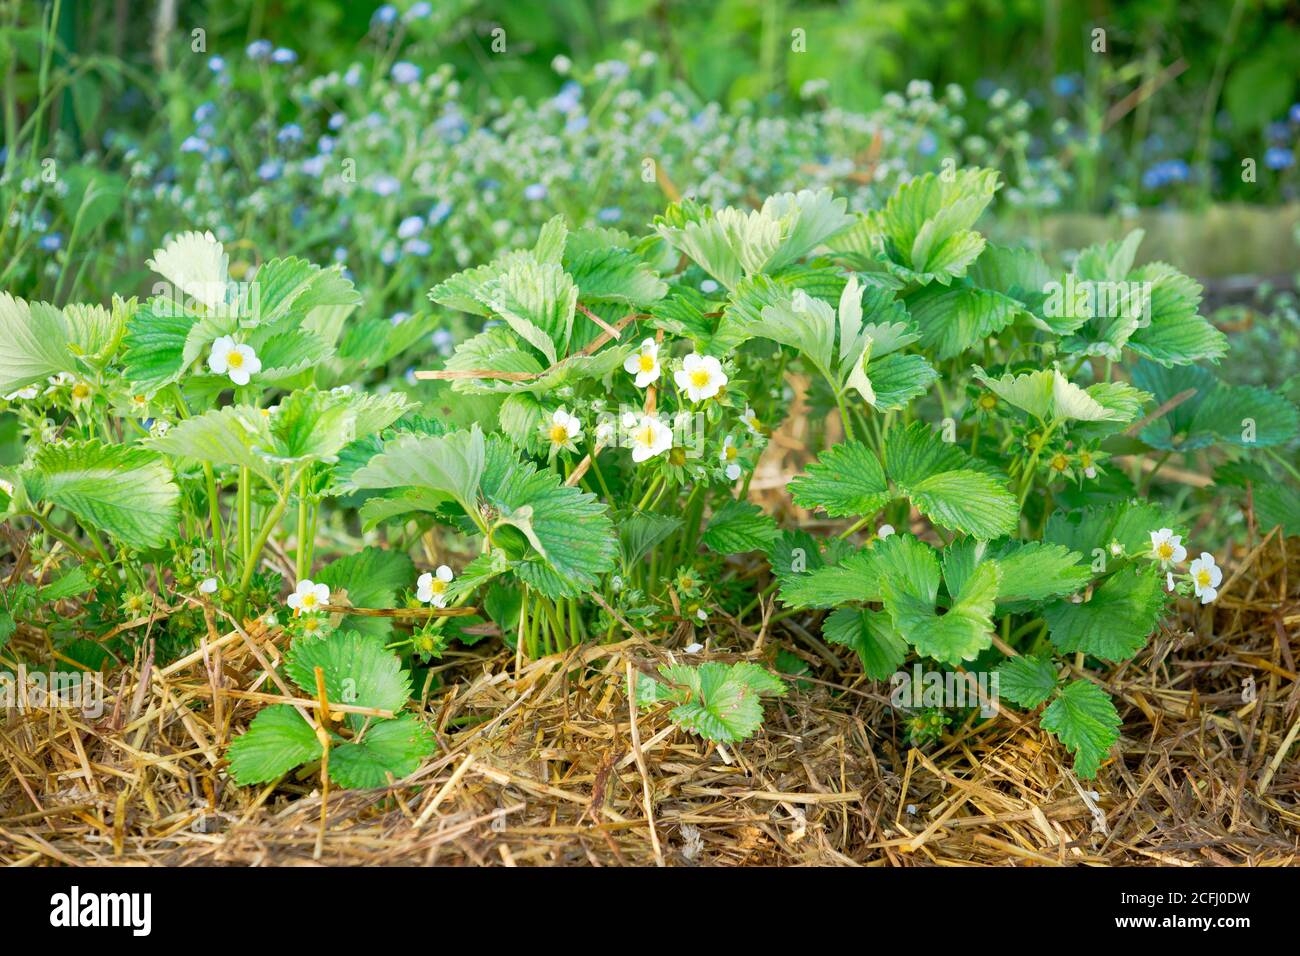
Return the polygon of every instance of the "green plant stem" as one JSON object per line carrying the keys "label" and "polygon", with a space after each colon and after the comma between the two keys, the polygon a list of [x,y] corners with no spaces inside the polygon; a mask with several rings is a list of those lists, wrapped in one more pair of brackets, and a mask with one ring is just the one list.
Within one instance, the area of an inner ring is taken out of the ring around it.
{"label": "green plant stem", "polygon": [[223,577],[226,573],[226,568],[224,548],[224,534],[222,526],[219,501],[214,471],[210,463],[204,462],[203,467],[207,492],[210,525],[213,546],[215,550],[215,558],[216,568]]}
{"label": "green plant stem", "polygon": [[609,489],[599,465],[597,450],[593,448],[591,455],[591,463],[592,471],[600,488],[603,493],[608,504],[612,504],[614,499],[612,494]]}
{"label": "green plant stem", "polygon": [[650,502],[653,494],[658,490],[660,485],[664,480],[664,476],[661,471],[653,480],[635,509],[642,512]]}
{"label": "green plant stem", "polygon": [[1144,497],[1148,494],[1157,473],[1161,468],[1173,454],[1173,450],[1167,450],[1158,458],[1150,472],[1148,472],[1142,484],[1140,495]]}
{"label": "green plant stem", "polygon": [[847,538],[867,525],[874,517],[874,515],[865,515],[853,524],[840,533],[837,537],[842,540]]}
{"label": "green plant stem", "polygon": [[81,557],[83,561],[93,561],[93,556],[79,545],[73,538],[55,527],[40,513],[33,511],[21,512],[31,518],[48,534],[61,542],[75,554]]}
{"label": "green plant stem", "polygon": [[286,509],[289,498],[289,491],[292,481],[288,481],[280,493],[257,536],[252,543],[249,555],[244,564],[241,578],[238,589],[238,613],[242,618],[246,605],[248,592],[253,574],[262,550]]}
{"label": "green plant stem", "polygon": [[1287,471],[1293,477],[1300,483],[1300,473],[1295,466],[1290,463],[1272,448],[1266,448],[1265,451],[1270,457]]}
{"label": "green plant stem", "polygon": [[1036,468],[1041,452],[1055,429],[1056,422],[1045,429],[1036,446],[1027,467],[1019,498],[1019,506],[1022,511],[1034,480]]}
{"label": "green plant stem", "polygon": [[678,559],[679,563],[688,562],[696,545],[704,504],[704,496],[700,493],[704,486],[697,483],[693,489],[684,509],[686,517],[686,523],[682,535],[682,545]]}
{"label": "green plant stem", "polygon": [[738,616],[738,620],[742,620],[749,614],[759,605],[762,599],[768,596],[776,590],[779,586],[779,582],[774,580],[762,589],[757,596],[750,601],[741,611]]}
{"label": "green plant stem", "polygon": [[307,542],[308,528],[307,477],[305,469],[299,478],[298,485],[296,572],[297,579],[302,580],[306,577],[309,568],[308,546]]}
{"label": "green plant stem", "polygon": [[840,416],[846,441],[851,441],[855,440],[851,419],[845,402],[843,393],[836,391],[836,401]]}
{"label": "green plant stem", "polygon": [[241,559],[244,563],[248,564],[252,538],[251,519],[251,474],[248,466],[241,466],[239,477],[238,499],[239,517],[239,543]]}

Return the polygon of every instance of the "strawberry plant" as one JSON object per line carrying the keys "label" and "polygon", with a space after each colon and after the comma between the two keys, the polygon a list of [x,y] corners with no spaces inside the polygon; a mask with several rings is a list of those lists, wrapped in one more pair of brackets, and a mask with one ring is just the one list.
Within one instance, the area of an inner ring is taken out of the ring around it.
{"label": "strawberry plant", "polygon": [[[989,245],[973,225],[998,188],[996,174],[972,169],[948,177],[924,176],[906,184],[882,208],[845,223],[827,195],[774,198],[757,211],[709,210],[683,203],[658,221],[661,236],[728,290],[724,306],[677,320],[721,353],[753,340],[775,341],[826,386],[847,439],[824,450],[789,487],[795,504],[852,521],[840,538],[822,545],[803,532],[783,532],[768,550],[782,601],[789,609],[824,609],[823,635],[856,651],[869,678],[885,679],[914,654],[944,668],[996,669],[1006,699],[1027,709],[1043,706],[1042,725],[1074,752],[1079,775],[1092,777],[1118,735],[1119,715],[1087,665],[1127,660],[1139,652],[1167,614],[1175,591],[1213,601],[1223,575],[1209,551],[1185,565],[1186,516],[1174,507],[1141,498],[1154,473],[1141,483],[1109,465],[1113,455],[1227,442],[1248,454],[1267,453],[1296,436],[1296,411],[1284,398],[1258,389],[1231,389],[1194,364],[1223,356],[1226,338],[1198,314],[1200,286],[1166,264],[1133,265],[1142,234],[1083,250],[1067,272],[1030,251]],[[860,548],[844,540],[876,522],[881,531]],[[1199,400],[1179,412],[1170,395],[1183,387]]]}
{"label": "strawberry plant", "polygon": [[[910,180],[877,210],[854,214],[828,190],[776,194],[753,210],[675,202],[641,235],[549,219],[532,244],[436,282],[429,315],[396,324],[359,317],[359,295],[340,268],[273,258],[235,282],[224,245],[207,233],[180,234],[148,262],[162,281],[151,298],[59,307],[0,295],[0,389],[23,434],[23,461],[3,472],[2,517],[27,533],[44,575],[5,587],[0,644],[27,626],[53,629],[57,651],[92,666],[133,651],[132,620],[161,621],[160,656],[190,653],[207,632],[209,614],[286,637],[285,665],[267,676],[318,702],[314,711],[276,702],[230,748],[230,769],[239,783],[266,783],[314,762],[338,786],[378,786],[412,771],[433,746],[418,713],[402,713],[412,693],[408,670],[492,634],[522,660],[633,635],[701,648],[733,629],[817,617],[824,641],[853,650],[870,680],[891,680],[907,665],[996,676],[1000,701],[1028,710],[1073,753],[1079,775],[1094,776],[1118,736],[1119,717],[1105,690],[1104,668],[1140,655],[1180,595],[1211,603],[1225,582],[1197,512],[1204,498],[1153,496],[1168,458],[1196,454],[1230,485],[1258,489],[1261,520],[1295,526],[1287,445],[1297,436],[1296,408],[1281,394],[1220,382],[1206,366],[1226,353],[1226,337],[1199,315],[1200,287],[1168,264],[1135,265],[1142,234],[1086,248],[1070,261],[988,242],[976,226],[1000,186],[994,171],[968,170]],[[760,726],[764,699],[785,693],[785,683],[756,662],[667,665],[632,688],[641,706],[668,703],[670,720],[713,741],[743,741]],[[827,438],[788,487],[792,504],[843,525],[827,540],[781,524],[748,494],[757,462],[798,398],[826,425],[810,432]],[[444,320],[475,329],[436,367],[369,392],[356,384]],[[941,735],[956,704],[922,702],[910,718],[914,740]],[[766,555],[773,580],[763,587],[746,555]],[[805,665],[777,652],[776,664],[796,675]]]}
{"label": "strawberry plant", "polygon": [[[375,787],[384,785],[390,775],[398,779],[416,770],[420,760],[434,752],[433,737],[415,715],[398,715],[411,696],[410,676],[395,656],[356,632],[337,632],[327,635],[297,638],[290,647],[284,667],[291,679],[307,697],[321,697],[316,719],[300,708],[280,703],[258,712],[249,729],[232,743],[229,755],[231,771],[239,784],[267,783],[306,763],[321,760],[331,780],[342,787]],[[387,712],[387,718],[366,711]]]}

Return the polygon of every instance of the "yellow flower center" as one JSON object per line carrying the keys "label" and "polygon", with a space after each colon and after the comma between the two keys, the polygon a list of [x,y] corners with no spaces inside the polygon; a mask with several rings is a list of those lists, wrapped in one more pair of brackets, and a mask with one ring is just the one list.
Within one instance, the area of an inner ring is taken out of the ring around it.
{"label": "yellow flower center", "polygon": [[1201,588],[1209,587],[1211,582],[1211,576],[1208,570],[1202,569],[1196,573],[1196,581]]}
{"label": "yellow flower center", "polygon": [[708,370],[703,368],[697,368],[690,373],[689,379],[693,387],[698,388],[704,388],[711,382],[711,376]]}
{"label": "yellow flower center", "polygon": [[84,399],[88,397],[91,391],[90,386],[85,383],[77,383],[72,390],[72,396],[77,399]]}
{"label": "yellow flower center", "polygon": [[565,426],[558,424],[553,424],[549,431],[549,437],[552,443],[557,444],[565,444],[568,440],[568,434]]}
{"label": "yellow flower center", "polygon": [[649,372],[653,370],[655,365],[655,357],[647,353],[641,353],[638,361],[639,367],[642,372]]}
{"label": "yellow flower center", "polygon": [[634,437],[638,444],[648,448],[653,446],[655,438],[654,429],[648,425],[635,433]]}
{"label": "yellow flower center", "polygon": [[990,394],[985,394],[980,397],[979,402],[980,407],[985,410],[991,410],[995,408],[997,403],[996,397]]}
{"label": "yellow flower center", "polygon": [[305,593],[302,598],[301,603],[304,608],[311,608],[316,606],[317,600],[314,592]]}
{"label": "yellow flower center", "polygon": [[1092,460],[1090,455],[1086,452],[1080,452],[1080,462],[1083,467],[1087,468],[1092,466]]}
{"label": "yellow flower center", "polygon": [[1157,546],[1156,553],[1163,560],[1168,560],[1172,558],[1173,554],[1173,547],[1168,541],[1164,541]]}
{"label": "yellow flower center", "polygon": [[242,367],[244,363],[244,359],[243,354],[236,350],[232,350],[227,357],[227,361],[228,367],[237,369]]}
{"label": "yellow flower center", "polygon": [[736,447],[730,445],[725,448],[725,456],[728,461],[732,461],[736,459],[738,454],[738,451]]}
{"label": "yellow flower center", "polygon": [[1067,468],[1069,463],[1067,458],[1062,454],[1058,454],[1052,459],[1051,466],[1054,470],[1059,472],[1063,471]]}
{"label": "yellow flower center", "polygon": [[447,582],[435,577],[432,582],[430,588],[432,594],[444,594],[447,588]]}

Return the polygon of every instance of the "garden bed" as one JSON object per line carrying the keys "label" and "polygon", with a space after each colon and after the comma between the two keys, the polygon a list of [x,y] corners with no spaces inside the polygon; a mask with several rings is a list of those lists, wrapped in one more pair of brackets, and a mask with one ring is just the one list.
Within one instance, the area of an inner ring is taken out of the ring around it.
{"label": "garden bed", "polygon": [[[277,631],[244,633],[216,620],[204,648],[162,669],[140,660],[117,676],[101,719],[88,721],[70,711],[16,716],[0,732],[0,862],[7,864],[210,864],[803,865],[1292,865],[1300,852],[1300,761],[1280,759],[1300,727],[1300,685],[1291,638],[1300,626],[1300,554],[1275,534],[1234,555],[1215,606],[1184,603],[1137,657],[1096,676],[1115,697],[1123,723],[1121,741],[1095,781],[1079,782],[1061,745],[1013,710],[953,727],[935,744],[912,749],[884,685],[864,680],[851,656],[825,646],[795,617],[757,634],[736,624],[715,630],[700,658],[764,660],[781,644],[809,665],[754,738],[735,745],[715,745],[675,728],[663,709],[634,713],[627,700],[628,671],[682,655],[683,633],[659,647],[638,634],[518,665],[507,653],[451,652],[436,669],[443,684],[420,707],[436,729],[438,752],[415,773],[385,789],[320,792],[319,770],[310,768],[279,786],[236,788],[224,772],[224,749],[257,709],[248,678],[284,650]],[[1243,680],[1254,680],[1255,702],[1243,704]]]}

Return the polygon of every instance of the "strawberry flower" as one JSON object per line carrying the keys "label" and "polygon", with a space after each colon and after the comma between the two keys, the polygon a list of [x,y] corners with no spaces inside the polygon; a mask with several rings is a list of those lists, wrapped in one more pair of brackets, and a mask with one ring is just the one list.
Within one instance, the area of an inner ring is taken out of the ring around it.
{"label": "strawberry flower", "polygon": [[569,413],[563,405],[553,413],[550,423],[543,424],[543,430],[553,452],[564,450],[572,451],[576,450],[575,440],[582,436],[582,426],[580,421],[576,416]]}
{"label": "strawberry flower", "polygon": [[330,590],[329,585],[322,583],[315,583],[309,579],[303,579],[298,582],[295,591],[289,595],[286,602],[288,606],[294,610],[295,616],[305,613],[310,614],[317,612],[324,605],[329,604]]}
{"label": "strawberry flower", "polygon": [[261,363],[252,347],[241,343],[237,343],[229,336],[221,336],[214,341],[208,363],[209,369],[215,374],[228,376],[235,385],[243,386],[248,384],[252,375],[261,371]]}
{"label": "strawberry flower", "polygon": [[1181,536],[1175,534],[1168,528],[1164,528],[1150,532],[1153,558],[1161,563],[1161,567],[1167,567],[1171,564],[1181,563],[1186,557],[1187,551],[1181,544]]}
{"label": "strawberry flower", "polygon": [[1191,562],[1189,569],[1195,593],[1200,598],[1203,605],[1213,602],[1217,597],[1217,589],[1223,578],[1222,570],[1216,564],[1213,555],[1207,552],[1202,552],[1199,557]]}
{"label": "strawberry flower", "polygon": [[448,596],[447,589],[455,576],[448,565],[442,565],[437,568],[435,573],[426,572],[420,575],[417,580],[417,599],[423,603],[430,603],[439,608],[445,608]]}
{"label": "strawberry flower", "polygon": [[654,415],[642,415],[639,420],[635,420],[630,430],[630,437],[632,445],[632,457],[634,462],[640,463],[664,453],[671,448],[673,439],[672,431]]}
{"label": "strawberry flower", "polygon": [[638,388],[645,388],[659,379],[661,372],[658,356],[658,344],[651,338],[646,338],[637,351],[628,356],[624,364],[625,371],[635,376],[634,383]]}
{"label": "strawberry flower", "polygon": [[678,387],[684,390],[692,402],[698,403],[716,396],[729,379],[722,370],[721,364],[717,358],[712,356],[702,356],[697,353],[692,353],[683,360],[682,368],[675,373],[675,381]]}

